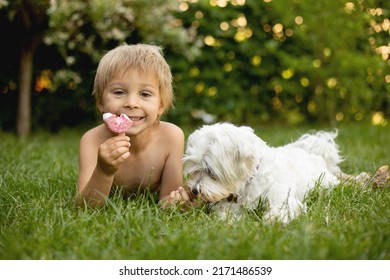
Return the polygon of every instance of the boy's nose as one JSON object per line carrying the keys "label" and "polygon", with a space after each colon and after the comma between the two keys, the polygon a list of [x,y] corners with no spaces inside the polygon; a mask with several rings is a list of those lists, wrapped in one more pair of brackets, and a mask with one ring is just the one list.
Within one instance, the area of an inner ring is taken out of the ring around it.
{"label": "boy's nose", "polygon": [[135,94],[130,94],[127,98],[125,104],[123,104],[127,107],[132,108],[138,108],[139,105],[138,104],[137,98]]}

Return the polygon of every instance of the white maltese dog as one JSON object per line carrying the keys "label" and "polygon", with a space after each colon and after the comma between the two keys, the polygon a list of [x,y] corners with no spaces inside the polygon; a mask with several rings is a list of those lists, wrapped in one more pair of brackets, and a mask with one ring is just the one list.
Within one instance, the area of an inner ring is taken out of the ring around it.
{"label": "white maltese dog", "polygon": [[297,216],[305,207],[304,200],[306,194],[318,184],[325,187],[331,187],[339,182],[338,178],[342,175],[348,177],[349,175],[342,174],[338,165],[342,161],[338,147],[334,140],[338,134],[321,131],[314,134],[306,134],[300,137],[296,142],[280,147],[270,147],[264,141],[254,134],[253,129],[244,126],[238,127],[228,123],[218,123],[213,125],[205,125],[191,134],[188,139],[186,150],[183,160],[184,164],[184,173],[187,178],[187,184],[193,194],[201,197],[204,201],[212,203],[212,207],[222,219],[232,219],[239,218],[243,209],[255,209],[261,199],[267,202],[269,207],[265,215],[265,219],[271,221],[277,220],[286,223]]}

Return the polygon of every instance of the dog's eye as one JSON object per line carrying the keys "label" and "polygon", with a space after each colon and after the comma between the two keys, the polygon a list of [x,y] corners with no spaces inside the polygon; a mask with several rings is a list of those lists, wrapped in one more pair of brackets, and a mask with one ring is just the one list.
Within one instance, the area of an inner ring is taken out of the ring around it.
{"label": "dog's eye", "polygon": [[216,180],[217,178],[216,174],[214,173],[207,162],[205,162],[205,172],[207,175],[208,176],[213,180]]}
{"label": "dog's eye", "polygon": [[213,171],[209,169],[207,171],[208,176],[213,180],[216,180],[217,178],[218,177],[214,174],[216,173],[211,172]]}

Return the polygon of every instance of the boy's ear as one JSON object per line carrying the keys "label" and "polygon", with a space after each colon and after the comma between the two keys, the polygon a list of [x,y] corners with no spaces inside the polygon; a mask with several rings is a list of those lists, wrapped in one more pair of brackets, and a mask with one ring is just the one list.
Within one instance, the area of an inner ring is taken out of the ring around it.
{"label": "boy's ear", "polygon": [[103,104],[98,101],[96,101],[96,105],[98,109],[101,113],[102,113],[106,112],[104,111],[104,107]]}
{"label": "boy's ear", "polygon": [[165,110],[165,108],[162,102],[161,102],[159,107],[158,114],[159,116],[163,115],[163,114]]}

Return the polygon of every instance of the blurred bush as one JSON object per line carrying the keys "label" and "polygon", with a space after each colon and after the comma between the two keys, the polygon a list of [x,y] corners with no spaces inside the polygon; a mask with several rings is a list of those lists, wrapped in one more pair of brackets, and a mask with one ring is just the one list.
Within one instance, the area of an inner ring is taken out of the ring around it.
{"label": "blurred bush", "polygon": [[[92,125],[100,120],[91,94],[94,74],[99,58],[108,50],[124,42],[131,43],[145,42],[162,45],[174,76],[176,100],[176,109],[166,114],[166,119],[180,125],[192,125],[205,122],[222,121],[251,124],[266,122],[280,122],[294,124],[302,122],[323,122],[333,124],[344,121],[369,121],[386,126],[390,115],[390,83],[388,35],[390,31],[389,4],[385,1],[376,0],[364,1],[321,0],[315,1],[229,0],[132,1],[131,0],[50,1],[48,29],[34,56],[32,115],[33,129],[41,128],[54,131],[66,126]],[[5,5],[0,3],[0,38],[1,42],[0,89],[0,130],[14,130],[19,84],[17,73],[19,60],[18,39],[22,34],[15,33],[15,23],[10,15],[17,12],[18,5],[27,0],[18,0]]]}

